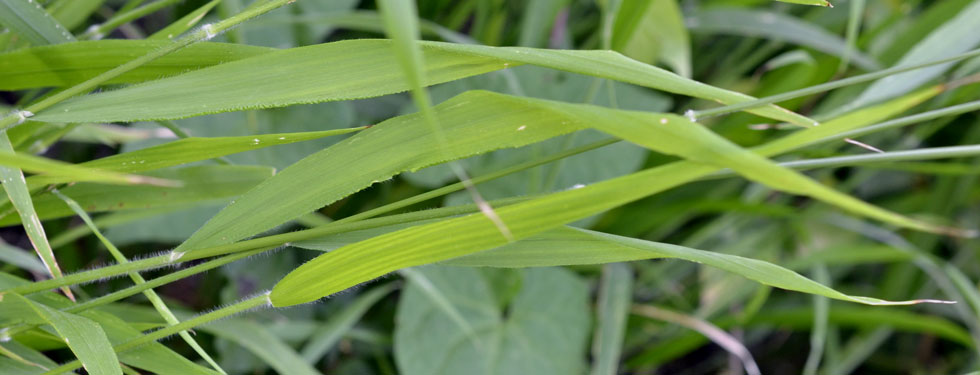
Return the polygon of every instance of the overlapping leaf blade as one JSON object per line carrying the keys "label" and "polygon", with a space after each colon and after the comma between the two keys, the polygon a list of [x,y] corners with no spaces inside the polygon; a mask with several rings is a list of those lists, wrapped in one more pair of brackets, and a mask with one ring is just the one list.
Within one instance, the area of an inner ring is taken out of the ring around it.
{"label": "overlapping leaf blade", "polygon": [[[119,90],[70,99],[34,116],[33,120],[53,122],[73,121],[78,122],[131,121],[181,118],[205,114],[256,108],[278,107],[294,104],[365,98],[400,92],[407,90],[398,65],[391,57],[390,41],[384,40],[350,40],[273,52]],[[609,51],[550,50],[513,47],[492,47],[431,42],[422,42],[428,85],[444,82],[524,64],[535,65],[616,80],[670,92],[729,103],[750,100],[748,96],[697,82]],[[813,121],[774,105],[750,110],[760,115],[805,126],[812,125]],[[249,80],[239,79],[244,74],[248,74]]]}
{"label": "overlapping leaf blade", "polygon": [[[611,110],[605,108],[518,98],[483,92],[472,92],[459,96],[485,110],[495,106],[497,115],[531,109],[548,111],[571,127],[591,126],[661,152],[678,155],[698,162],[678,163],[602,182],[594,185],[553,194],[527,202],[500,208],[497,212],[517,239],[525,238],[552,227],[585,217],[656,192],[721,167],[730,167],[746,176],[779,189],[812,196],[867,215],[899,225],[928,230],[939,229],[876,208],[827,188],[754,154],[742,150],[700,126],[678,116]],[[473,215],[437,223],[411,228],[381,236],[336,250],[300,267],[281,281],[273,291],[272,300],[278,305],[300,304],[357,284],[351,281],[363,282],[400,268],[441,261],[506,244],[506,239],[483,217]],[[322,273],[330,273],[332,277],[323,279]],[[517,128],[515,132],[532,128]]]}

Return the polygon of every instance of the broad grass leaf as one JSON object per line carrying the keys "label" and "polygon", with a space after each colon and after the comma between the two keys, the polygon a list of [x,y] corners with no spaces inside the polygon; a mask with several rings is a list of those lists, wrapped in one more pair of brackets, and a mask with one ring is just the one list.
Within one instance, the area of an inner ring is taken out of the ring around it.
{"label": "broad grass leaf", "polygon": [[[0,54],[0,90],[17,90],[30,88],[71,86],[82,82],[115,67],[160,48],[171,42],[148,40],[100,40],[96,41],[85,41],[27,48]],[[188,71],[271,52],[275,49],[243,45],[219,43],[198,43],[152,61],[106,82],[108,84],[141,82],[179,74]]]}
{"label": "broad grass leaf", "polygon": [[[222,243],[230,243],[256,234],[317,209],[377,182],[384,181],[401,172],[418,169],[447,161],[443,155],[456,159],[497,149],[523,146],[576,130],[576,126],[566,121],[555,122],[548,111],[527,107],[512,111],[501,111],[499,107],[485,105],[486,96],[475,93],[458,96],[435,107],[446,139],[452,140],[442,152],[430,152],[440,147],[420,115],[414,114],[389,119],[315,154],[309,156],[285,169],[224,209],[181,245],[181,249],[190,249]],[[345,179],[336,179],[337,175],[345,175]],[[259,211],[263,212],[262,216],[253,215]]]}
{"label": "broad grass leaf", "polygon": [[[509,108],[551,109],[549,117],[568,122],[569,126],[591,126],[665,153],[679,155],[697,162],[676,163],[583,187],[552,194],[526,202],[500,208],[496,211],[518,240],[552,227],[586,217],[633,200],[641,198],[725,166],[731,167],[742,174],[780,189],[810,195],[869,216],[900,225],[929,230],[939,229],[889,213],[827,188],[754,154],[742,150],[700,126],[678,116],[619,111],[596,107],[518,98],[488,93],[474,93],[466,96],[471,100],[481,97],[478,108],[486,110],[498,103],[502,105],[495,111],[499,117]],[[404,267],[436,262],[507,244],[492,225],[476,214],[392,233],[345,247],[324,255],[296,269],[274,288],[271,297],[275,305],[287,305],[309,301]],[[321,273],[331,273],[331,278],[321,278]]]}
{"label": "broad grass leaf", "polygon": [[750,37],[761,37],[777,41],[783,41],[814,49],[827,54],[839,57],[848,54],[854,64],[865,70],[880,70],[880,64],[872,58],[858,51],[852,49],[848,52],[849,47],[844,39],[827,31],[820,27],[786,14],[765,10],[750,10],[734,9],[714,9],[699,11],[689,15],[686,22],[692,33],[716,33],[733,34]]}
{"label": "broad grass leaf", "polygon": [[120,365],[110,342],[102,328],[96,323],[82,316],[62,312],[42,304],[37,303],[17,294],[11,293],[5,293],[1,302],[4,317],[9,318],[15,317],[26,323],[51,325],[81,362],[88,373],[95,374],[123,374]]}
{"label": "broad grass leaf", "polygon": [[[61,189],[63,193],[74,198],[87,212],[98,212],[161,207],[230,198],[239,195],[273,175],[273,169],[268,167],[250,166],[219,166],[207,165],[164,170],[148,173],[148,175],[181,182],[182,187],[104,185],[81,183]],[[50,194],[43,194],[33,200],[37,214],[42,220],[73,215],[72,211],[58,198]],[[18,217],[9,213],[0,220],[0,225],[10,225],[20,222]]]}
{"label": "broad grass leaf", "polygon": [[38,1],[26,0],[0,0],[0,24],[15,32],[33,44],[38,45],[55,44],[73,41],[74,37],[58,21],[51,17]]}
{"label": "broad grass leaf", "polygon": [[[34,116],[32,120],[51,122],[91,122],[130,121],[182,118],[205,114],[248,109],[278,107],[296,104],[365,98],[400,92],[408,90],[397,62],[390,58],[391,44],[386,40],[351,40],[285,50],[236,61],[118,90],[74,98],[58,104]],[[718,101],[726,104],[750,100],[748,96],[697,82],[609,51],[548,50],[516,47],[492,47],[431,42],[419,42],[424,53],[426,85],[441,83],[523,64],[528,64],[616,80],[674,93]],[[749,111],[760,115],[805,126],[812,125],[813,120],[771,105]],[[240,79],[245,74],[251,79]]]}
{"label": "broad grass leaf", "polygon": [[502,270],[482,270],[474,268],[428,267],[418,270],[443,295],[473,330],[469,333],[458,326],[415,282],[409,282],[401,296],[396,314],[394,340],[395,358],[399,373],[410,375],[432,375],[466,373],[486,375],[497,374],[571,374],[583,372],[590,323],[587,285],[572,272],[558,268],[529,269],[521,272],[520,287],[508,306],[502,307],[497,304],[497,291],[490,273]]}
{"label": "broad grass leaf", "polygon": [[[559,227],[495,248],[443,261],[439,264],[452,266],[518,268],[602,264],[650,259],[669,258],[681,259],[721,269],[773,287],[818,295],[846,301],[870,304],[890,304],[890,302],[872,298],[849,296],[815,282],[789,269],[767,262],[739,256],[701,250],[680,246],[631,238],[571,227]],[[440,222],[436,219],[339,234],[295,243],[297,247],[323,251],[332,251],[348,245],[407,228]],[[848,264],[860,262],[908,259],[908,256],[895,258],[897,250],[888,248],[866,256],[850,254],[828,253],[816,253],[813,258],[806,258],[794,263],[797,268],[821,259]],[[851,254],[864,249],[849,248]]]}

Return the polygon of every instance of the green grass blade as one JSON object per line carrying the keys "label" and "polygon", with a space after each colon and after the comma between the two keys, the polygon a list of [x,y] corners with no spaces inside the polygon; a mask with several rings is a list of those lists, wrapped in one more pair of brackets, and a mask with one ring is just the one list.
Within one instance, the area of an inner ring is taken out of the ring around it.
{"label": "green grass blade", "polygon": [[4,310],[3,315],[8,316],[15,315],[27,322],[35,324],[50,324],[81,362],[88,373],[93,374],[122,374],[118,360],[106,334],[98,324],[86,318],[72,314],[61,312],[44,305],[36,303],[17,294],[9,293],[4,295],[0,303]]}
{"label": "green grass blade", "polygon": [[603,267],[596,304],[597,326],[593,339],[592,350],[593,361],[591,375],[617,375],[629,311],[632,302],[633,278],[632,271],[628,265],[621,263],[613,263]]}
{"label": "green grass blade", "polygon": [[220,3],[221,0],[212,0],[189,13],[162,29],[147,37],[146,40],[163,39],[169,39],[171,40],[193,27],[213,8]]}
{"label": "green grass blade", "polygon": [[[745,176],[787,191],[808,195],[887,222],[918,229],[940,231],[944,229],[911,220],[885,211],[829,189],[757,155],[742,150],[700,126],[678,116],[621,111],[597,107],[518,98],[483,92],[461,95],[484,110],[496,107],[494,113],[500,116],[519,107],[550,110],[549,117],[561,119],[570,127],[591,126],[661,152],[682,156],[698,162],[674,164],[546,196],[538,199],[501,208],[497,212],[517,239],[525,238],[552,227],[585,217],[656,192],[686,178],[714,170],[713,166],[729,166]],[[506,238],[501,237],[485,219],[473,215],[407,229],[341,248],[303,265],[285,277],[273,290],[272,299],[277,306],[306,302],[401,268],[441,261],[506,244]],[[320,277],[323,273],[332,274],[330,278]],[[220,233],[234,233],[227,230]]]}
{"label": "green grass blade", "polygon": [[850,47],[845,40],[818,26],[806,22],[789,15],[765,10],[752,10],[733,8],[731,9],[711,9],[694,13],[687,20],[687,24],[695,34],[707,34],[716,33],[733,34],[751,37],[764,37],[771,40],[788,42],[802,46],[809,47],[824,53],[842,58],[848,56],[856,65],[865,70],[871,71],[880,69],[880,64],[872,58]]}
{"label": "green grass blade", "polygon": [[0,0],[0,24],[14,31],[33,44],[38,45],[56,44],[73,41],[74,37],[57,21],[49,15],[39,2],[31,0]]}
{"label": "green grass blade", "polygon": [[[54,277],[62,277],[62,272],[47,239],[43,226],[36,211],[22,171],[15,168],[0,166],[0,179],[3,187],[18,214],[20,222],[24,223],[24,228],[36,252],[41,259],[50,275]],[[10,155],[14,154],[13,148],[5,131],[0,131],[0,153]],[[73,299],[73,295],[67,287],[60,288],[66,295]]]}
{"label": "green grass blade", "polygon": [[44,175],[43,179],[49,183],[80,182],[96,182],[100,183],[129,185],[136,184],[146,184],[162,186],[175,186],[175,182],[151,177],[132,175],[127,175],[99,169],[91,168],[27,154],[17,153],[0,153],[0,165],[10,168],[15,168],[34,173],[39,173]]}
{"label": "green grass blade", "polygon": [[[274,174],[271,167],[251,166],[229,166],[207,165],[164,170],[147,174],[155,177],[178,181],[182,187],[178,188],[142,185],[136,186],[114,185],[99,185],[87,183],[80,183],[60,190],[65,194],[73,197],[88,212],[117,211],[121,210],[155,208],[230,198],[243,193]],[[50,194],[43,194],[33,200],[37,215],[43,220],[73,215],[72,211],[59,199]],[[9,225],[19,223],[20,219],[6,211],[6,215],[0,221],[0,225]]]}
{"label": "green grass blade", "polygon": [[[22,49],[0,55],[0,90],[15,90],[54,86],[58,87],[75,85],[139,56],[163,47],[171,42],[142,40],[101,40],[97,41],[83,41]],[[275,51],[270,48],[220,43],[199,43],[160,58],[105,82],[106,84],[133,83],[156,79],[235,60],[251,57]]]}
{"label": "green grass blade", "polygon": [[[213,113],[246,109],[279,107],[294,104],[365,98],[400,92],[408,90],[397,61],[390,58],[391,41],[383,40],[351,40],[290,49],[227,63],[160,80],[118,90],[70,99],[36,115],[31,120],[54,122],[95,122],[173,119]],[[441,83],[523,64],[529,64],[626,82],[669,92],[728,103],[748,101],[752,97],[700,83],[608,51],[582,51],[548,50],[514,47],[492,47],[431,42],[420,42],[424,54],[426,85]],[[805,126],[814,124],[810,119],[774,106],[752,110],[756,114]],[[240,78],[244,74],[256,78],[245,80]],[[295,75],[295,71],[305,71],[304,75]],[[252,95],[260,90],[264,95]],[[255,72],[263,72],[259,78]]]}

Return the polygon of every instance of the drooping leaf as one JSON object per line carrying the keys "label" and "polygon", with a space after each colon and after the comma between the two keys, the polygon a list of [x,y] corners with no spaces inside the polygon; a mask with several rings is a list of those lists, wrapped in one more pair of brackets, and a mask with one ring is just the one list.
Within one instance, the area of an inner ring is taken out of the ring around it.
{"label": "drooping leaf", "polygon": [[[496,112],[498,116],[516,108],[552,109],[550,116],[561,116],[568,126],[591,126],[661,152],[678,155],[698,162],[675,164],[640,172],[577,189],[552,194],[527,202],[500,208],[497,212],[517,239],[524,238],[554,226],[582,218],[659,191],[674,184],[718,167],[727,166],[750,178],[787,191],[809,195],[895,224],[928,230],[942,230],[892,214],[826,188],[754,154],[742,150],[700,126],[678,116],[627,112],[603,108],[507,97],[499,94],[472,93],[467,102],[480,95],[479,108],[491,108],[496,98],[501,105]],[[484,218],[474,215],[407,229],[368,240],[339,249],[297,268],[274,288],[271,298],[277,306],[306,302],[354,285],[353,280],[365,281],[403,267],[436,262],[502,245],[508,242]],[[320,278],[321,272],[330,272],[331,278]],[[410,251],[411,257],[395,255]]]}
{"label": "drooping leaf", "polygon": [[[171,119],[244,109],[277,107],[295,104],[365,98],[400,92],[407,90],[396,61],[390,59],[390,42],[385,40],[351,40],[290,49],[265,54],[122,89],[70,99],[35,115],[32,120],[52,122],[96,122]],[[424,53],[427,85],[444,82],[524,64],[535,65],[616,80],[665,91],[728,103],[750,100],[748,96],[703,84],[609,51],[548,50],[514,47],[492,47],[431,42],[420,42]],[[805,126],[813,125],[811,120],[775,106],[769,106],[750,110],[757,114]],[[252,79],[239,79],[244,74],[248,74]],[[253,72],[263,72],[257,77]],[[297,76],[296,71],[306,72]]]}

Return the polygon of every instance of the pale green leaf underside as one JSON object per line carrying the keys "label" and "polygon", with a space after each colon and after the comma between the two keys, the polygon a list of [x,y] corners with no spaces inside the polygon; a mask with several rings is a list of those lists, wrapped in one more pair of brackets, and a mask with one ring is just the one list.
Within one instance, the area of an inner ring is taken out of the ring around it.
{"label": "pale green leaf underside", "polygon": [[[441,119],[445,109],[473,111],[477,109],[494,113],[502,121],[490,123],[495,128],[504,127],[515,135],[537,129],[538,125],[507,119],[506,115],[522,115],[527,120],[544,116],[562,122],[565,129],[592,127],[659,152],[681,156],[695,162],[673,164],[598,183],[590,186],[556,193],[534,200],[497,209],[497,213],[517,239],[524,238],[552,227],[586,217],[687,181],[720,168],[728,167],[747,177],[781,190],[807,195],[880,220],[917,229],[936,230],[932,227],[877,208],[827,188],[801,175],[736,146],[699,125],[678,116],[614,110],[607,108],[520,98],[485,92],[468,92],[438,106]],[[480,215],[473,215],[407,229],[344,247],[307,263],[295,270],[276,286],[271,297],[278,306],[306,302],[401,268],[440,261],[503,245],[507,242],[487,219]],[[228,225],[204,236],[204,246],[214,244],[206,238],[235,232],[248,211],[236,207],[222,212],[212,220]],[[261,204],[260,188],[239,200],[238,204]],[[366,141],[374,137],[372,132],[359,133]],[[239,211],[237,220],[224,214]],[[370,130],[388,130],[384,123]],[[269,181],[269,186],[276,182],[281,175]],[[193,246],[203,245],[198,238]],[[266,195],[282,190],[269,190]],[[401,130],[409,126],[402,122]]]}
{"label": "pale green leaf underside", "polygon": [[[51,122],[88,122],[133,121],[182,118],[212,113],[258,108],[280,107],[295,104],[366,98],[406,91],[407,87],[397,62],[392,58],[390,40],[351,40],[278,51],[191,72],[118,90],[70,99],[35,115],[31,120]],[[523,64],[535,65],[616,80],[674,93],[718,101],[725,104],[751,100],[749,96],[700,83],[608,51],[551,50],[514,47],[492,47],[431,42],[420,42],[424,55],[427,85],[455,80]],[[805,126],[813,125],[812,120],[773,105],[750,110],[756,114]]]}

